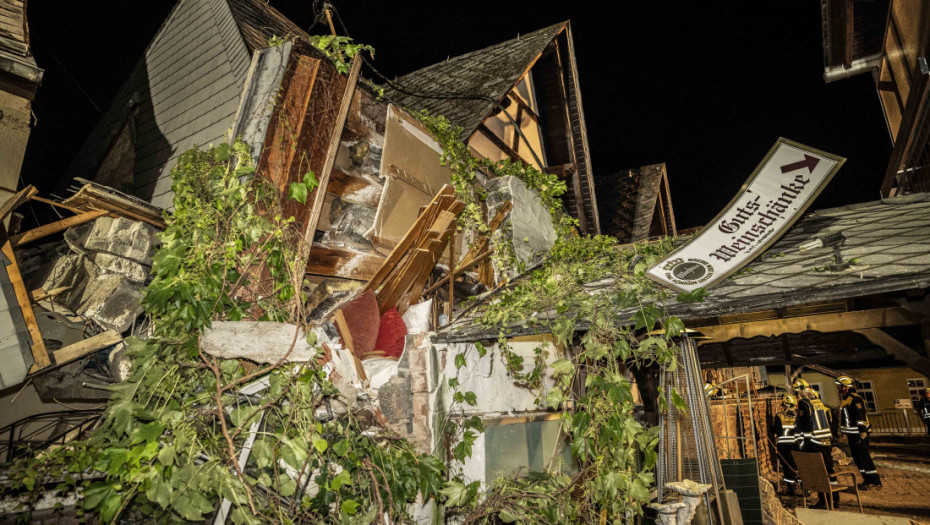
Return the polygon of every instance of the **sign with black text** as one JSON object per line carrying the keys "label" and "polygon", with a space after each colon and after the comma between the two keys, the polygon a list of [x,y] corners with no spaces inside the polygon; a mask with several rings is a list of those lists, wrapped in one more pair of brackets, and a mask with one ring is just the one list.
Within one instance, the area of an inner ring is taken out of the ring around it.
{"label": "sign with black text", "polygon": [[699,288],[710,288],[742,268],[775,242],[802,214],[840,168],[847,159],[780,138],[768,153],[725,210],[684,245],[647,270],[649,278],[683,292],[690,292]]}

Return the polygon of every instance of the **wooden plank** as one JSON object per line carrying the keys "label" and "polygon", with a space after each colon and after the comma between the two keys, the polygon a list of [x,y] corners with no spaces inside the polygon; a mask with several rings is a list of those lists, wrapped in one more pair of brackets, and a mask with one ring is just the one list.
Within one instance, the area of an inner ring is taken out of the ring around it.
{"label": "wooden plank", "polygon": [[96,210],[87,212],[38,227],[28,231],[13,236],[9,239],[15,247],[43,238],[71,227],[89,222],[109,213],[108,211],[102,210]]}
{"label": "wooden plank", "polygon": [[404,270],[399,274],[398,278],[385,293],[378,294],[378,299],[379,309],[382,315],[396,305],[401,297],[406,294],[416,280],[421,271],[428,271],[432,268],[433,262],[433,255],[427,250],[417,248],[408,259]]}
{"label": "wooden plank", "polygon": [[51,362],[48,354],[32,308],[28,292],[24,284],[13,250],[13,246],[6,234],[6,229],[0,221],[0,242],[2,246],[0,250],[9,262],[6,269],[18,303],[20,307],[32,341],[31,350],[35,363],[29,372],[49,366]]}
{"label": "wooden plank", "polygon": [[[414,243],[427,226],[426,217],[426,213],[422,213],[410,227],[402,239],[394,248],[391,253],[384,261],[382,266],[369,282],[364,289],[374,291],[380,286],[391,272],[401,261],[403,257]],[[430,204],[437,203],[442,196],[452,194],[453,190],[451,186],[445,185],[433,199]]]}
{"label": "wooden plank", "polygon": [[[512,209],[513,205],[512,201],[506,201],[488,224],[488,235],[493,234],[500,227],[507,215]],[[461,264],[470,266],[470,264],[477,254],[485,252],[489,241],[487,236],[480,236],[463,258]]]}
{"label": "wooden plank", "polygon": [[343,311],[340,309],[335,312],[333,319],[334,323],[337,327],[348,351],[352,355],[356,371],[360,380],[367,380],[367,376],[359,358],[356,353],[350,330],[349,329]]}
{"label": "wooden plank", "polygon": [[37,193],[37,189],[33,185],[29,185],[24,188],[12,196],[0,206],[0,221],[4,221],[10,213],[31,198]]}
{"label": "wooden plank", "polygon": [[32,196],[31,200],[42,203],[46,204],[66,210],[71,212],[75,214],[79,214],[83,213],[89,210],[86,210],[66,204],[57,202],[51,200],[36,196]]}
{"label": "wooden plank", "polygon": [[919,324],[925,317],[908,311],[905,307],[890,307],[869,310],[813,315],[809,316],[712,326],[694,327],[694,330],[701,332],[710,339],[701,340],[699,344],[705,344],[711,342],[722,342],[736,337],[749,338],[760,336],[775,336],[787,333],[800,333],[806,331],[831,332]]}
{"label": "wooden plank", "polygon": [[[454,302],[454,279],[450,279],[449,284],[448,301],[446,307],[446,315],[448,320],[451,321],[452,317]],[[449,258],[450,262],[450,276],[454,265],[455,255],[455,244],[454,240],[455,236],[455,229],[454,226],[451,230],[450,240],[451,238],[450,249],[450,254]]]}
{"label": "wooden plank", "polygon": [[441,238],[449,232],[450,228],[452,228],[456,219],[455,215],[447,211],[440,211],[427,232],[427,238],[436,239]]}
{"label": "wooden plank", "polygon": [[63,286],[55,288],[50,291],[46,291],[41,288],[29,292],[29,295],[33,303],[47,298],[52,297],[70,289],[72,286]]}
{"label": "wooden plank", "polygon": [[361,55],[356,55],[352,63],[347,82],[330,140],[323,166],[318,176],[318,186],[314,194],[313,204],[306,222],[303,239],[303,259],[307,257],[318,222],[323,203],[343,131],[359,76],[361,61]]}
{"label": "wooden plank", "polygon": [[363,281],[370,281],[381,266],[385,258],[380,256],[345,249],[314,244],[310,252],[306,269],[306,273]]}
{"label": "wooden plank", "polygon": [[53,356],[56,365],[60,365],[113,345],[123,340],[121,334],[113,329],[83,340],[60,349],[53,352]]}

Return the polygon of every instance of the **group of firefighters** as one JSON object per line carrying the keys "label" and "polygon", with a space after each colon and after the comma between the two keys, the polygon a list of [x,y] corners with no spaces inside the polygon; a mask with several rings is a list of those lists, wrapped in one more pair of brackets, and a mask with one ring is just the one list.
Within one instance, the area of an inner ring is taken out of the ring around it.
{"label": "group of firefighters", "polygon": [[[785,410],[776,415],[773,430],[776,442],[777,455],[790,493],[795,493],[799,481],[791,452],[795,450],[820,453],[832,482],[836,479],[832,454],[831,414],[821,401],[818,393],[803,379],[797,379],[793,384],[794,394],[784,395],[782,402]],[[858,486],[861,491],[881,487],[882,483],[871,457],[869,446],[870,427],[865,400],[856,392],[854,380],[847,376],[840,376],[835,380],[841,399],[839,410],[839,432],[846,436],[853,460],[862,475],[863,483]],[[825,495],[820,492],[817,507],[826,507]],[[840,494],[834,492],[834,506]]]}

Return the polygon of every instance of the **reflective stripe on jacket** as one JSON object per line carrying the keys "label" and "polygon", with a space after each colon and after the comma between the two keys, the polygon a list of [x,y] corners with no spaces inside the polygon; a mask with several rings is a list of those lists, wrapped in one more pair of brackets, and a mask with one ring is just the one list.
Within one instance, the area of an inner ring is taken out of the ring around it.
{"label": "reflective stripe on jacket", "polygon": [[866,404],[864,399],[856,393],[852,393],[842,400],[840,407],[840,432],[849,435],[856,435],[870,430],[870,424],[868,420]]}
{"label": "reflective stripe on jacket", "polygon": [[796,426],[796,414],[792,411],[782,412],[776,415],[776,420],[774,428],[776,435],[776,444],[794,444],[796,439],[794,434]]}

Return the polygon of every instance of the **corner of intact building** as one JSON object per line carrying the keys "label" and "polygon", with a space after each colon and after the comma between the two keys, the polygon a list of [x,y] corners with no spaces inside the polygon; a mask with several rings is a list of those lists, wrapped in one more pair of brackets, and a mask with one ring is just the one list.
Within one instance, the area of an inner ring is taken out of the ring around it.
{"label": "corner of intact building", "polygon": [[43,70],[37,66],[32,54],[24,0],[0,0],[0,203],[4,202],[17,191],[18,182],[27,143],[30,134],[32,113],[31,107],[36,91],[42,80]]}

